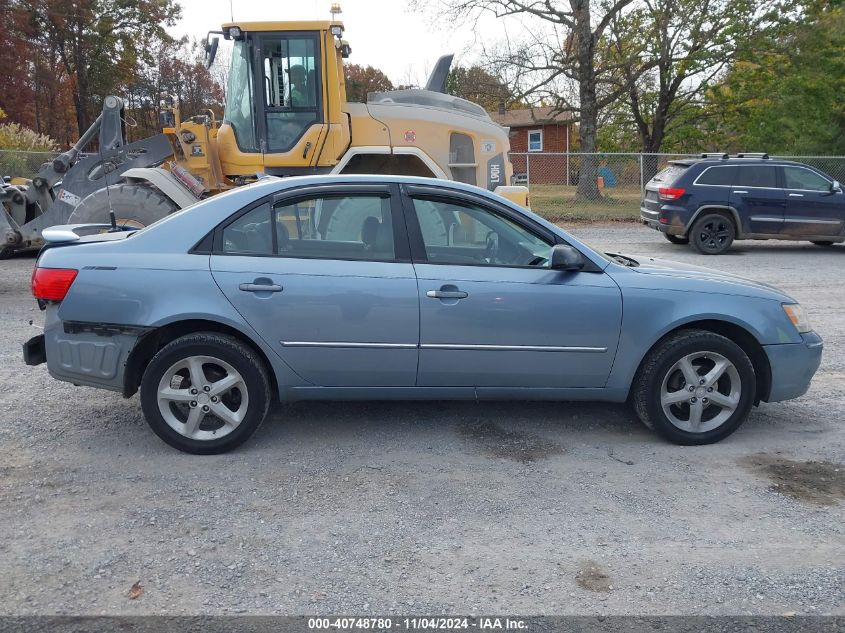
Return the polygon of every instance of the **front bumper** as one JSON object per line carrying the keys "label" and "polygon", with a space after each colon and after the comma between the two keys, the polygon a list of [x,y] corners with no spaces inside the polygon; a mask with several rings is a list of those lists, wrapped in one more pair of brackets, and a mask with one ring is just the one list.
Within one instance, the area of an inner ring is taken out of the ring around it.
{"label": "front bumper", "polygon": [[803,343],[767,345],[763,346],[768,358],[771,371],[771,385],[768,396],[765,400],[771,402],[787,400],[799,397],[808,391],[811,380],[820,365],[823,348],[822,339],[814,331],[802,335]]}

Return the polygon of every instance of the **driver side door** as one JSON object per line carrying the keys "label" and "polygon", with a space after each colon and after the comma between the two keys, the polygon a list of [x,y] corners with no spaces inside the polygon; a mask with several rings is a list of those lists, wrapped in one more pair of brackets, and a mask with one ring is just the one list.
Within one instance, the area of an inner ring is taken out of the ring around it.
{"label": "driver side door", "polygon": [[617,349],[622,313],[621,293],[617,285],[603,272],[566,272],[549,269],[549,257],[555,238],[541,227],[528,224],[511,211],[480,203],[440,197],[412,187],[404,203],[418,285],[420,310],[420,344],[417,386],[551,388],[604,387]]}

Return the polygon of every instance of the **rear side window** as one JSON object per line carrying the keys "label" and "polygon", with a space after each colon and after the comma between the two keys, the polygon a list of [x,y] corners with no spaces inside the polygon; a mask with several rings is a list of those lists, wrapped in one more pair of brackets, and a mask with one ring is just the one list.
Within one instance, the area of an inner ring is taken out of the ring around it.
{"label": "rear side window", "polygon": [[225,226],[222,231],[222,252],[233,254],[353,260],[388,261],[395,259],[394,237],[389,196],[374,195],[320,196],[279,203],[273,206],[268,202],[254,208]]}
{"label": "rear side window", "polygon": [[274,221],[277,238],[277,254],[290,257],[384,261],[395,259],[394,238],[389,196],[360,195],[356,196],[315,197],[275,206]]}
{"label": "rear side window", "polygon": [[737,167],[737,174],[732,185],[739,186],[765,188],[777,188],[776,170],[775,166],[755,165]]}
{"label": "rear side window", "polygon": [[734,180],[735,168],[730,166],[719,166],[717,167],[709,167],[696,179],[696,184],[725,186],[730,186]]}
{"label": "rear side window", "polygon": [[688,167],[684,165],[674,164],[670,164],[653,177],[651,182],[659,183],[663,185],[668,185],[674,182],[684,174]]}
{"label": "rear side window", "polygon": [[273,236],[271,224],[270,203],[264,203],[236,219],[224,228],[222,234],[222,244],[223,252],[250,255],[270,255],[273,251]]}

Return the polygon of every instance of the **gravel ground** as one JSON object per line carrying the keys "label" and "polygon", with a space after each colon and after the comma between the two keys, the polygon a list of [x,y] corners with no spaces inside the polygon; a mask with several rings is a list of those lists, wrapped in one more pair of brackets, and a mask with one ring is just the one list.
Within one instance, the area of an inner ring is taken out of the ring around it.
{"label": "gravel ground", "polygon": [[19,343],[36,333],[42,317],[28,291],[32,256],[0,262],[0,383],[0,614],[397,613],[646,614],[843,614],[845,602],[845,466],[845,324],[845,245],[827,249],[796,243],[738,243],[727,256],[708,258],[665,242],[655,231],[627,224],[576,227],[574,233],[598,246],[711,266],[777,284],[805,304],[826,345],[822,367],[807,395],[792,402],[760,406],[737,433],[717,446],[679,448],[665,443],[643,428],[624,406],[562,403],[302,403],[279,406],[252,441],[232,454],[204,458],[180,454],[158,440],[142,420],[138,399],[52,381],[44,368],[23,366]]}

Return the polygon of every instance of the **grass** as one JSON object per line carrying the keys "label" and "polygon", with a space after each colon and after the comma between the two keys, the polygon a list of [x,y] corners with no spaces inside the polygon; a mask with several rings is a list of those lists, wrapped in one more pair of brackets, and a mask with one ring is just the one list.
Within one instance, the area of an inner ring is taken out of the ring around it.
{"label": "grass", "polygon": [[560,185],[530,185],[530,202],[532,211],[553,222],[601,222],[616,221],[623,222],[636,221],[639,217],[639,210],[641,194],[639,187],[625,187],[605,188],[602,192],[602,198],[598,200],[575,200],[576,187]]}

